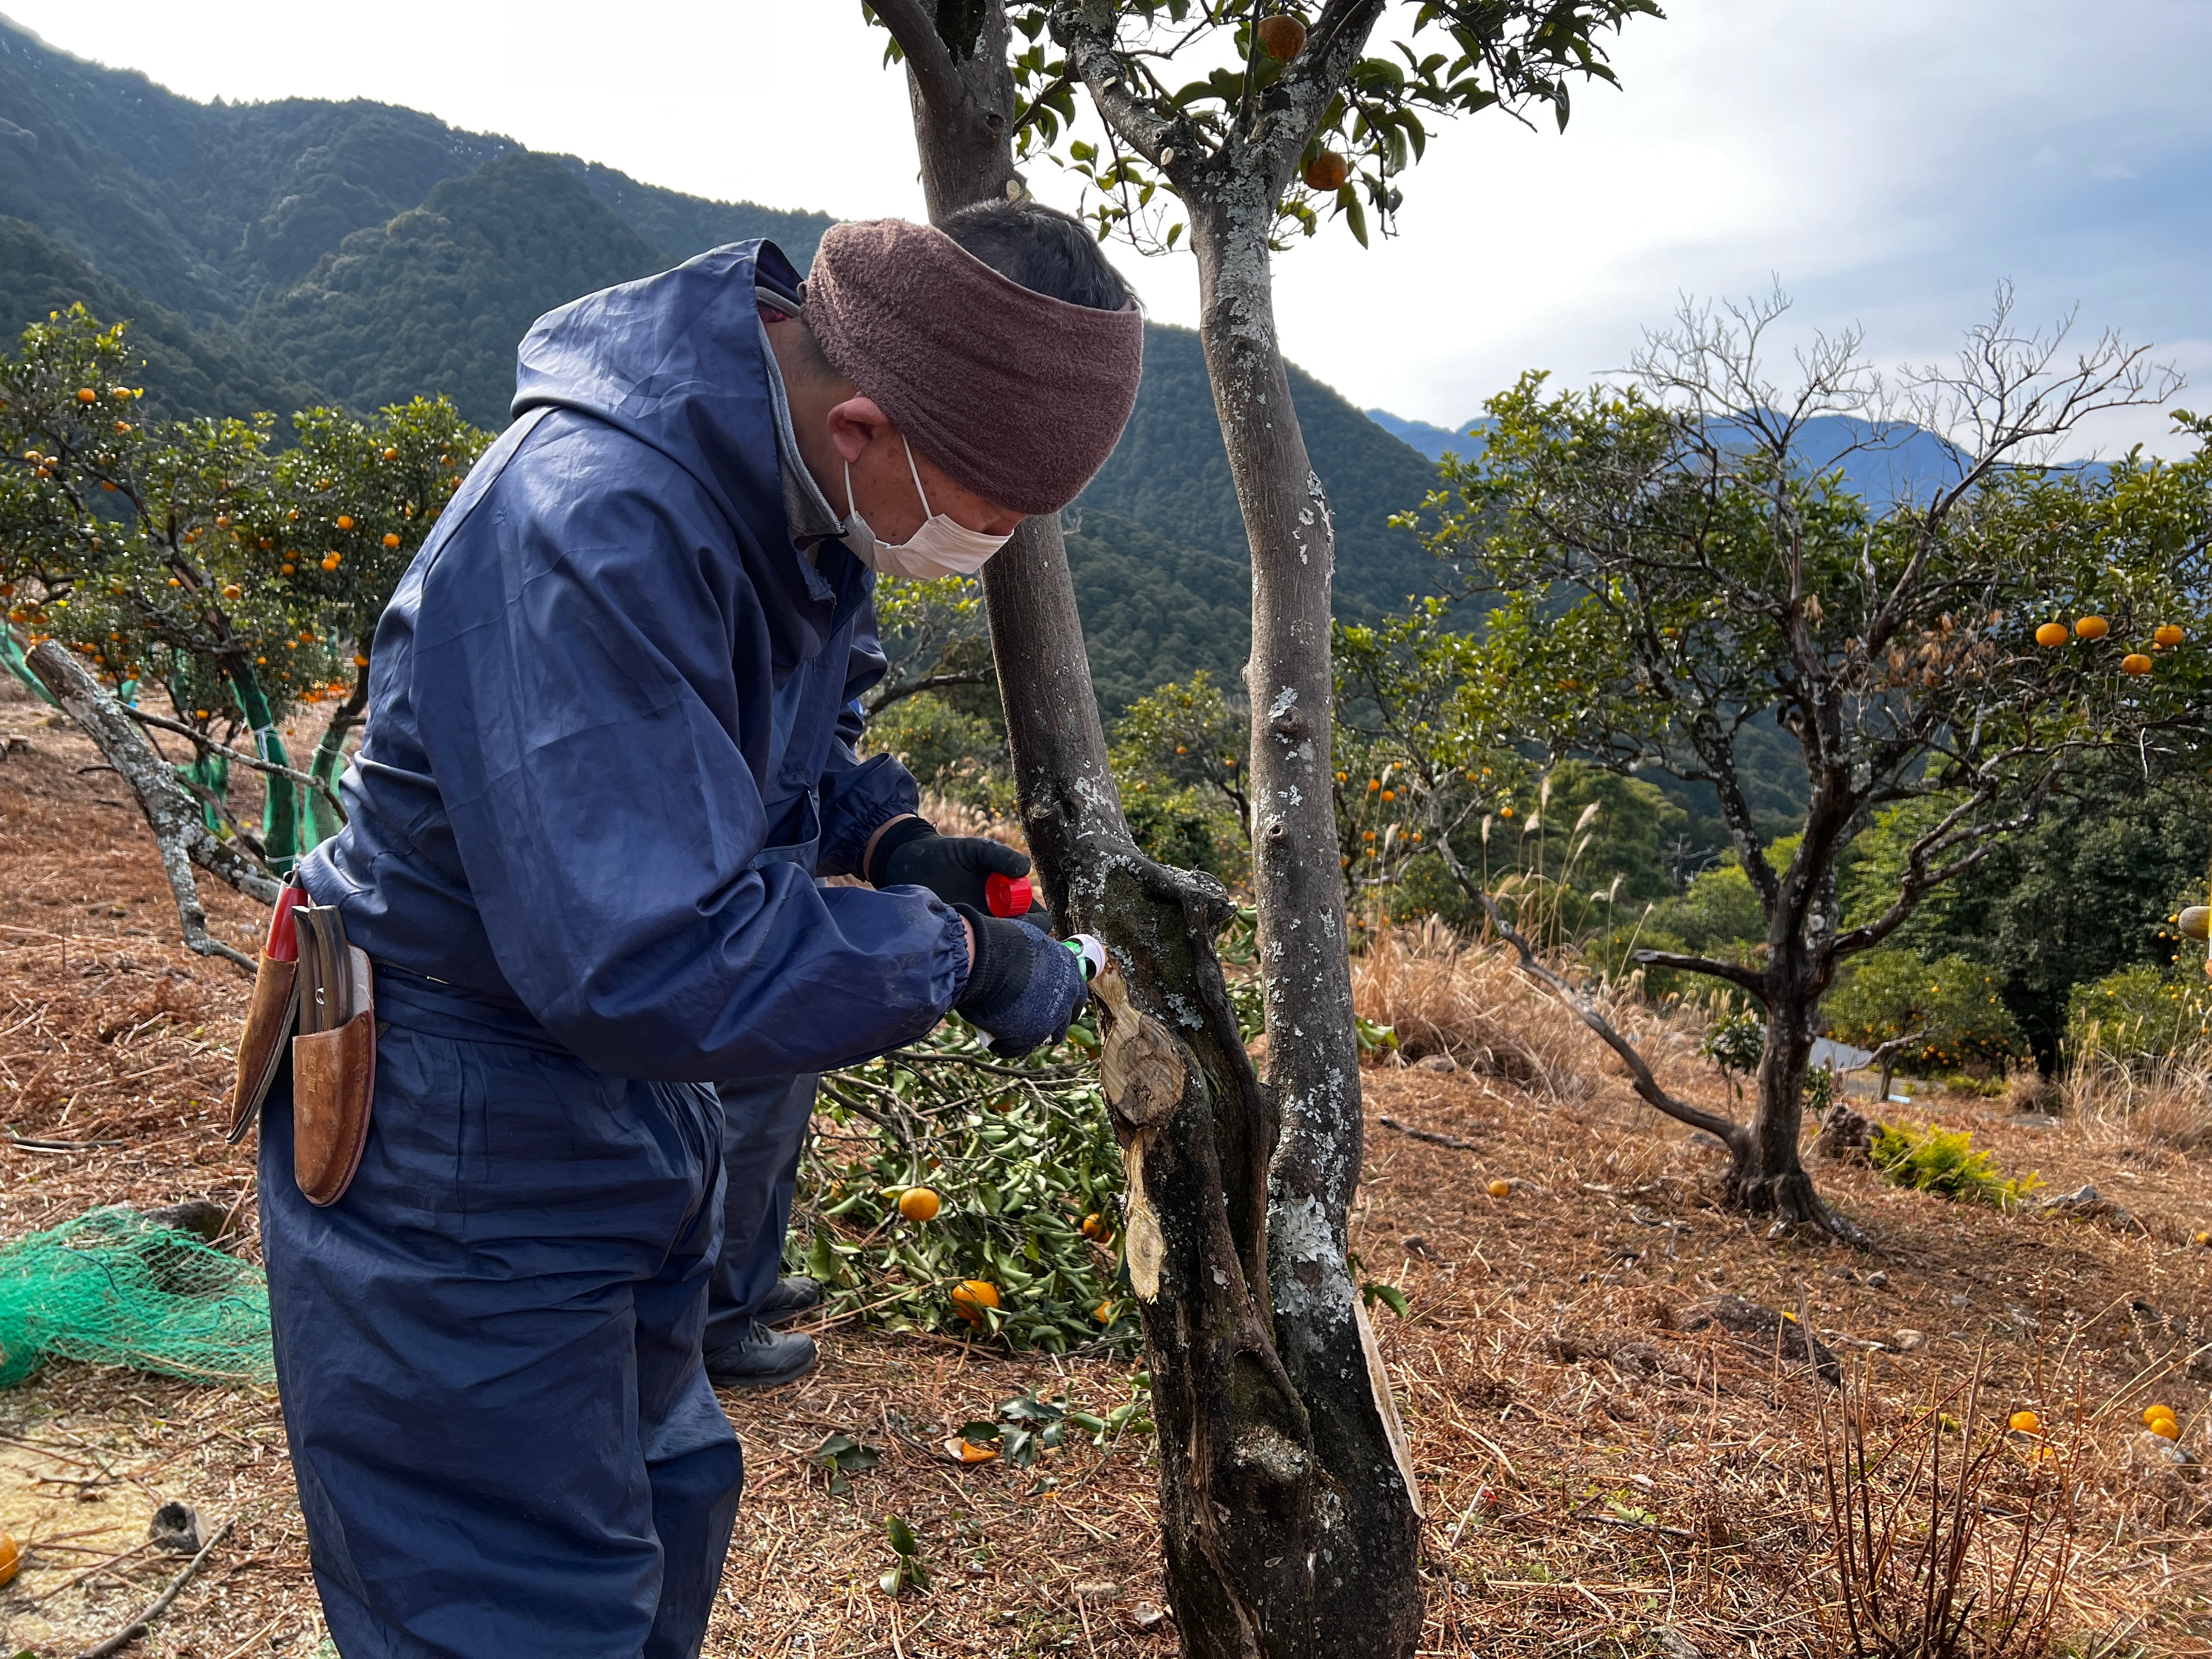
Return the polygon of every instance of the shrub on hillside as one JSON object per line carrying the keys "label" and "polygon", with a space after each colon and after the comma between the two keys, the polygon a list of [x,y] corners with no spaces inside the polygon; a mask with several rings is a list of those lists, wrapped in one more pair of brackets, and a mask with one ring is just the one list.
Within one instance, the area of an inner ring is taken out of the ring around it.
{"label": "shrub on hillside", "polygon": [[1874,1050],[1895,1042],[1890,1058],[1894,1067],[1921,1074],[1955,1072],[1976,1065],[1999,1069],[2025,1049],[2021,1030],[2000,997],[2000,978],[1990,970],[1958,954],[1928,963],[1909,950],[1887,946],[1873,951],[1860,959],[1821,1006],[1832,1034],[1842,1042]]}
{"label": "shrub on hillside", "polygon": [[2158,1065],[2212,1042],[2212,984],[2202,974],[2173,970],[2143,963],[2075,988],[2069,999],[2064,1042],[2069,1058],[2076,1060],[2094,1054],[2137,1068]]}
{"label": "shrub on hillside", "polygon": [[1947,1131],[1932,1126],[1919,1129],[1877,1125],[1869,1152],[1875,1167],[1893,1184],[1952,1199],[2003,1205],[2019,1201],[2042,1184],[2034,1173],[2016,1180],[2004,1176],[1993,1167],[1990,1152],[1972,1147],[1970,1131]]}

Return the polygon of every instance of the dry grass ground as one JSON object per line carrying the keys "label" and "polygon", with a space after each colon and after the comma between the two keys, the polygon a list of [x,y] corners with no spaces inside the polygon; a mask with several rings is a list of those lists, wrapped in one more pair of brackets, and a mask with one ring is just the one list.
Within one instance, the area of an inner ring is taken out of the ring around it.
{"label": "dry grass ground", "polygon": [[[2189,1242],[2212,1218],[2206,1163],[2123,1123],[2070,1116],[2051,1129],[2004,1121],[2002,1103],[1939,1100],[1929,1114],[1975,1132],[2008,1170],[2039,1170],[2055,1192],[2094,1184],[2128,1218],[1971,1208],[1887,1188],[1864,1168],[1824,1170],[1824,1189],[1873,1236],[1867,1250],[1768,1237],[1713,1206],[1717,1156],[1641,1111],[1588,1042],[1494,963],[1464,960],[1443,975],[1407,961],[1396,1017],[1474,1069],[1370,1072],[1367,1174],[1353,1235],[1366,1274],[1403,1290],[1409,1316],[1376,1315],[1407,1419],[1428,1520],[1429,1654],[1839,1655],[1817,1450],[1825,1386],[1756,1344],[1684,1326],[1697,1299],[1721,1292],[1802,1312],[1865,1382],[1880,1417],[1959,1387],[1986,1350],[1990,1405],[2040,1411],[2075,1481],[2074,1563],[2059,1610],[2074,1652],[2212,1654],[2212,1483],[2139,1487],[2124,1465],[2141,1405],[2162,1399],[2205,1454],[2208,1368],[2190,1322],[2212,1317],[2212,1252]],[[958,1424],[1031,1387],[1103,1412],[1129,1396],[1124,1365],[1005,1355],[951,1339],[896,1339],[848,1328],[823,1331],[825,1364],[800,1385],[726,1402],[746,1448],[749,1486],[707,1651],[718,1656],[1168,1655],[1176,1647],[1155,1560],[1150,1443],[1075,1446],[1032,1469],[952,1464],[937,1443]],[[99,1203],[210,1196],[252,1214],[250,1147],[227,1148],[215,1127],[244,976],[167,944],[174,924],[143,830],[87,745],[9,702],[0,726],[29,739],[0,764],[0,1121],[25,1137],[122,1143],[60,1154],[0,1146],[0,1239],[53,1224]],[[187,1659],[312,1653],[322,1635],[273,1398],[65,1364],[0,1396],[0,1526],[33,1543],[24,1572],[0,1597],[0,1651],[70,1655],[124,1624],[176,1569],[138,1546],[155,1503],[179,1498],[237,1528],[137,1652]],[[887,1514],[912,1522],[934,1585],[893,1601],[880,1591]],[[838,1498],[807,1454],[836,1431],[883,1449],[883,1462]],[[1678,1042],[1667,1051],[1669,1084],[1716,1103],[1725,1096]],[[252,908],[216,890],[210,905],[228,937],[250,939]],[[2021,1485],[2008,1474],[1982,1505],[2001,1539]]]}

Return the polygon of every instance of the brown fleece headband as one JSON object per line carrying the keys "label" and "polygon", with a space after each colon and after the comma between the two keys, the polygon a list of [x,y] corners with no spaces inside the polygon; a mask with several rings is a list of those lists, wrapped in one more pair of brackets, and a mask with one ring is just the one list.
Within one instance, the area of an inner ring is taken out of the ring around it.
{"label": "brown fleece headband", "polygon": [[803,315],[831,363],[893,421],[917,451],[957,483],[998,506],[1028,514],[1054,512],[1071,502],[1108,459],[1133,408],[1141,366],[1142,316],[1133,301],[1116,313],[1074,305],[1031,291],[995,271],[933,227],[889,219],[837,225],[823,236],[807,280]]}

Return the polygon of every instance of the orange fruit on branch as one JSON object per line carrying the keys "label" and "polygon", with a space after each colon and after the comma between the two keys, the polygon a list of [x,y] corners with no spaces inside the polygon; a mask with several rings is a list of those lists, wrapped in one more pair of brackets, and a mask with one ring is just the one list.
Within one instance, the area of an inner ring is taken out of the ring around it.
{"label": "orange fruit on branch", "polygon": [[76,394],[76,400],[81,404],[92,404],[97,402],[97,392],[90,388],[80,388]]}
{"label": "orange fruit on branch", "polygon": [[925,1187],[915,1187],[908,1189],[900,1196],[897,1206],[900,1214],[908,1220],[916,1222],[927,1222],[933,1219],[940,1211],[942,1202],[935,1191]]}
{"label": "orange fruit on branch", "polygon": [[2124,657],[2121,665],[2124,672],[2138,676],[2151,673],[2154,665],[2152,657],[2140,653],[2131,653]]}
{"label": "orange fruit on branch", "polygon": [[999,1309],[1000,1304],[1000,1295],[995,1286],[988,1281],[970,1280],[961,1284],[951,1291],[951,1299],[955,1312],[964,1321],[973,1326],[981,1326],[986,1322],[986,1310]]}
{"label": "orange fruit on branch", "polygon": [[355,522],[350,515],[340,514],[336,521],[337,527],[341,531],[350,531],[354,526]]}
{"label": "orange fruit on branch", "polygon": [[398,457],[398,450],[395,447],[388,447],[383,451],[382,459],[387,461],[396,460]]}
{"label": "orange fruit on branch", "polygon": [[2154,629],[2154,643],[2160,647],[2170,649],[2177,647],[2183,643],[2185,638],[2185,631],[2179,626],[2172,624],[2164,624]]}
{"label": "orange fruit on branch", "polygon": [[2065,644],[2069,636],[2069,629],[2063,623],[2047,622],[2036,629],[2034,638],[2039,645],[2047,647],[2053,647]]}
{"label": "orange fruit on branch", "polygon": [[387,549],[397,549],[400,544],[401,538],[397,533],[388,532],[382,538],[382,545]]}
{"label": "orange fruit on branch", "polygon": [[1322,150],[1307,165],[1304,172],[1304,181],[1313,190],[1325,193],[1332,193],[1343,187],[1349,176],[1349,164],[1343,155],[1334,151]]}
{"label": "orange fruit on branch", "polygon": [[1307,30],[1303,22],[1293,16],[1273,15],[1261,20],[1256,27],[1255,37],[1261,50],[1279,61],[1287,61],[1297,56],[1305,43]]}
{"label": "orange fruit on branch", "polygon": [[2109,633],[2109,622],[2104,617],[2096,614],[2080,617],[2075,624],[2075,632],[2081,638],[2089,640],[2101,639]]}

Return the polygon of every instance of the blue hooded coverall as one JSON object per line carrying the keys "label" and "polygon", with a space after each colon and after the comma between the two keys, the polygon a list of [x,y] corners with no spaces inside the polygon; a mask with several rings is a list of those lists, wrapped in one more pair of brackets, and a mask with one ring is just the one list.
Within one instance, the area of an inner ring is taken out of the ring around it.
{"label": "blue hooded coverall", "polygon": [[799,547],[787,514],[775,438],[782,393],[756,306],[755,284],[795,292],[797,276],[771,243],[726,246],[660,276],[589,296],[542,319],[522,345],[515,422],[474,469],[418,555],[375,633],[367,736],[343,787],[350,823],[302,864],[301,879],[375,962],[380,1033],[374,1118],[358,1176],[337,1205],[313,1207],[293,1181],[289,1079],[272,1091],[261,1123],[260,1204],[285,1419],[325,1613],[346,1659],[664,1659],[699,1650],[742,1484],[740,1452],[701,1366],[701,1333],[720,1228],[722,1113],[709,1081],[784,1079],[851,1062],[927,1032],[963,988],[968,958],[959,916],[920,889],[819,888],[813,875],[854,870],[873,830],[915,805],[913,781],[887,757],[857,762],[839,726],[851,697],[883,670],[872,638],[871,574],[836,540]]}

